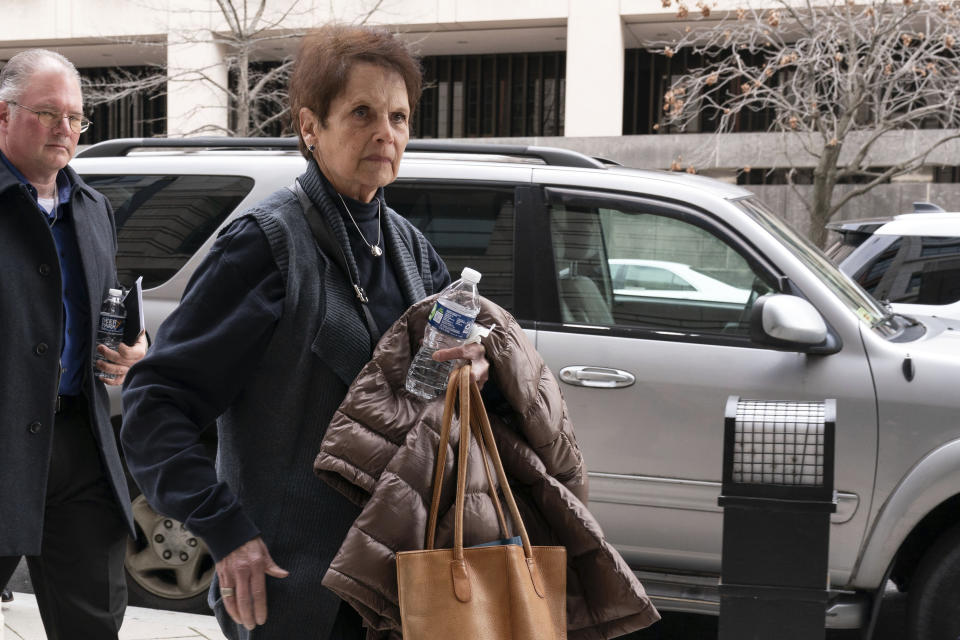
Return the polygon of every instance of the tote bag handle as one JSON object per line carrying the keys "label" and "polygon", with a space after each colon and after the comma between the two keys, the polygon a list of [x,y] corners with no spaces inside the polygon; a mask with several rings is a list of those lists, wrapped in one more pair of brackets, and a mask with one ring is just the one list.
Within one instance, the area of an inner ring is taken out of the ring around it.
{"label": "tote bag handle", "polygon": [[[442,479],[451,429],[454,405],[457,397],[459,370],[454,370],[449,377],[442,420],[433,484],[433,491],[427,526],[427,535],[425,549],[434,549],[436,529],[442,485]],[[494,506],[500,530],[501,538],[506,538],[510,536],[506,523],[502,507],[496,493],[495,486],[485,451],[482,445],[482,436],[478,421],[470,420],[471,431],[481,447],[481,458],[488,486],[488,493]]]}
{"label": "tote bag handle", "polygon": [[[512,518],[521,538],[527,566],[535,589],[540,597],[545,597],[542,581],[537,570],[530,541],[505,474],[478,387],[470,379],[471,370],[469,363],[452,372],[449,378],[442,421],[430,514],[428,520],[427,550],[433,549],[446,449],[449,439],[455,400],[459,394],[460,431],[455,504],[454,557],[453,561],[454,587],[458,600],[467,601],[470,597],[470,585],[463,554],[463,531],[464,501],[471,434],[475,436],[485,465],[488,453],[493,463],[500,486]],[[493,484],[489,482],[489,491],[495,505],[499,504]],[[502,530],[506,528],[503,515],[498,508],[498,516]],[[471,428],[469,433],[465,428],[468,424]],[[491,477],[487,468],[488,482]]]}

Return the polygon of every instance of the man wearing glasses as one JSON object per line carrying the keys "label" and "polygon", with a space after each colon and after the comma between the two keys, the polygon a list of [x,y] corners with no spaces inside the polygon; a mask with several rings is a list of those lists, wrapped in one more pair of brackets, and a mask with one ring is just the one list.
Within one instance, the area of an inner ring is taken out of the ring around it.
{"label": "man wearing glasses", "polygon": [[[94,344],[100,305],[109,288],[118,287],[115,260],[117,246],[113,215],[107,200],[85,184],[67,164],[73,156],[81,133],[91,125],[85,117],[78,72],[66,58],[50,51],[34,49],[14,55],[0,73],[0,341],[0,551],[0,586],[7,584],[21,557],[25,555],[48,639],[116,639],[127,601],[123,565],[127,533],[134,531],[127,487],[109,417],[109,404],[105,384],[121,385],[128,368],[145,354],[145,337],[132,347],[120,345],[119,353]],[[94,348],[107,358],[96,366],[116,376],[104,382],[94,375]]]}

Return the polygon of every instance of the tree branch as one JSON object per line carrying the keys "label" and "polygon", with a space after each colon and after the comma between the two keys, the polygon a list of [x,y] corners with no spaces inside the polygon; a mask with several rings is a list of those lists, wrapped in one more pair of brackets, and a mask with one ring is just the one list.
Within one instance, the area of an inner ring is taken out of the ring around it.
{"label": "tree branch", "polygon": [[916,169],[922,166],[927,157],[936,149],[951,140],[960,139],[960,133],[955,133],[943,137],[916,155],[889,168],[868,183],[849,192],[832,204],[829,215],[831,216],[850,200],[866,193],[876,186],[885,182],[893,177]]}
{"label": "tree branch", "polygon": [[[690,28],[670,41],[647,43],[649,47],[669,57],[684,49],[703,58],[703,64],[675,77],[664,97],[661,124],[681,131],[705,116],[716,118],[718,135],[736,130],[743,115],[760,112],[771,114],[768,130],[789,133],[817,163],[816,177],[809,201],[816,203],[810,213],[818,219],[893,176],[915,168],[911,161],[922,162],[942,141],[881,172],[867,166],[877,142],[890,132],[925,127],[933,123],[948,129],[960,128],[960,54],[960,3],[924,0],[876,0],[861,5],[847,0],[812,1],[776,0],[771,8],[738,10],[705,27]],[[835,202],[830,201],[838,177],[865,175],[872,179]],[[854,154],[840,154],[840,149],[855,144]],[[795,187],[792,170],[787,180]]]}

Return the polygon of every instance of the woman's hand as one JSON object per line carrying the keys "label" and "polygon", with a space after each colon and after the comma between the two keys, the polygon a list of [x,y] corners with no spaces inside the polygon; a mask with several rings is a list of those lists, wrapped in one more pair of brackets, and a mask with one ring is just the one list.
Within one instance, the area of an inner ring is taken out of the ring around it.
{"label": "woman's hand", "polygon": [[461,359],[469,361],[471,365],[471,380],[477,384],[478,388],[482,388],[488,378],[489,372],[489,363],[485,356],[485,349],[482,344],[474,342],[457,347],[446,349],[441,349],[434,352],[433,359],[442,362],[457,359]]}
{"label": "woman's hand", "polygon": [[285,578],[290,574],[277,565],[272,559],[262,538],[258,536],[234,550],[220,561],[216,563],[220,592],[225,609],[232,619],[249,630],[265,623],[267,619],[267,601],[265,587],[265,576],[269,575],[275,578]]}
{"label": "woman's hand", "polygon": [[126,374],[130,367],[145,356],[147,348],[147,341],[145,333],[141,333],[135,344],[131,346],[121,343],[116,351],[102,345],[97,345],[97,351],[106,360],[96,360],[94,364],[100,370],[115,376],[111,379],[101,379],[106,385],[118,386],[123,384]]}

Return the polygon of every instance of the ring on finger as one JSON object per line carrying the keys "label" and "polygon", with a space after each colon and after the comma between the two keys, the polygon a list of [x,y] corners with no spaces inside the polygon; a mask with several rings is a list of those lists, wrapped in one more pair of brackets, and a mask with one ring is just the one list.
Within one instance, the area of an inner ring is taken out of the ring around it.
{"label": "ring on finger", "polygon": [[234,597],[235,591],[233,587],[227,587],[221,586],[220,591],[222,597]]}

